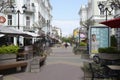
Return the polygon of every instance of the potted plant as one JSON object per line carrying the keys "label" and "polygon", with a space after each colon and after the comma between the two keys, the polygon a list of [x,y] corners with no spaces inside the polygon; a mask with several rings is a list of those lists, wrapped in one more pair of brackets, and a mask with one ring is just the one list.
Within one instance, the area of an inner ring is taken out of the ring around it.
{"label": "potted plant", "polygon": [[81,54],[87,53],[87,44],[84,42],[80,42],[79,46],[73,48],[73,51],[76,55]]}
{"label": "potted plant", "polygon": [[98,55],[100,57],[98,58],[111,60],[120,59],[120,50],[116,49],[118,48],[112,47],[108,47],[106,48],[100,48],[98,49],[99,53]]}

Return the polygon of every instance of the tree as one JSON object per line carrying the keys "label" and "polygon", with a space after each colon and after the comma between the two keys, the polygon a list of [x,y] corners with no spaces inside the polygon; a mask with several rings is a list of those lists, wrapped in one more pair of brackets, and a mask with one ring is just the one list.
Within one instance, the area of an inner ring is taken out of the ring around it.
{"label": "tree", "polygon": [[83,22],[84,21],[80,21],[80,25],[84,26],[88,31],[89,29],[89,27],[93,25],[94,25],[95,21],[90,19],[87,19],[87,20]]}
{"label": "tree", "polygon": [[120,0],[112,0],[113,5],[114,3],[115,8],[120,8]]}
{"label": "tree", "polygon": [[111,39],[111,46],[113,47],[117,47],[117,40],[114,34],[113,36],[112,34]]}
{"label": "tree", "polygon": [[35,28],[40,28],[41,30],[44,26],[43,27],[40,21],[36,22],[34,22],[32,26]]}
{"label": "tree", "polygon": [[73,37],[62,37],[62,41],[65,42],[73,43],[73,39],[74,41]]}
{"label": "tree", "polygon": [[88,37],[88,33],[90,26],[94,25],[95,23],[95,21],[90,19],[87,19],[87,20],[83,22],[84,21],[80,21],[80,25],[84,26],[85,27],[87,31],[86,32],[87,37]]}

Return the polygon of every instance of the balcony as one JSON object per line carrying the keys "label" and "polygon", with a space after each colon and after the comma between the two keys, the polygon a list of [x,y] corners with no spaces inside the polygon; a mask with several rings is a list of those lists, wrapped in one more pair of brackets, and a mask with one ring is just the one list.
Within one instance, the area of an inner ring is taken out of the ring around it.
{"label": "balcony", "polygon": [[32,31],[36,30],[32,27],[26,26],[22,28],[24,29],[22,30],[27,31]]}
{"label": "balcony", "polygon": [[26,12],[30,13],[34,13],[35,11],[35,7],[33,2],[30,6],[30,4],[25,6],[27,7],[27,8]]}

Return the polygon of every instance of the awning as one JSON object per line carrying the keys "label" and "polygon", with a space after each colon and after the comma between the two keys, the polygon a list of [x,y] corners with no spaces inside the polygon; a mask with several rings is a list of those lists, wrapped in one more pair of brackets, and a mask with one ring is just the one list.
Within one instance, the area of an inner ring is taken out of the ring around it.
{"label": "awning", "polygon": [[27,37],[35,37],[36,38],[41,37],[41,36],[35,33],[31,32],[23,32],[28,35],[24,36]]}
{"label": "awning", "polygon": [[0,34],[10,35],[13,36],[17,35],[21,36],[25,36],[26,34],[22,31],[15,28],[8,27],[4,26],[0,26]]}
{"label": "awning", "polygon": [[102,24],[109,26],[107,27],[116,28],[120,28],[120,18],[116,18],[114,19],[109,20],[102,22],[99,23]]}

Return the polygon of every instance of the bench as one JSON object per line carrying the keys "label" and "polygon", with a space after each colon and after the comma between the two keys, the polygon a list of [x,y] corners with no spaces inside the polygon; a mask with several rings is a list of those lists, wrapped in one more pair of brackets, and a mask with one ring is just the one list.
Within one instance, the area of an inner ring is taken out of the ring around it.
{"label": "bench", "polygon": [[6,74],[13,73],[19,71],[20,72],[21,71],[25,71],[25,69],[27,66],[27,61],[20,61],[16,62],[6,63],[0,64],[0,74]]}

